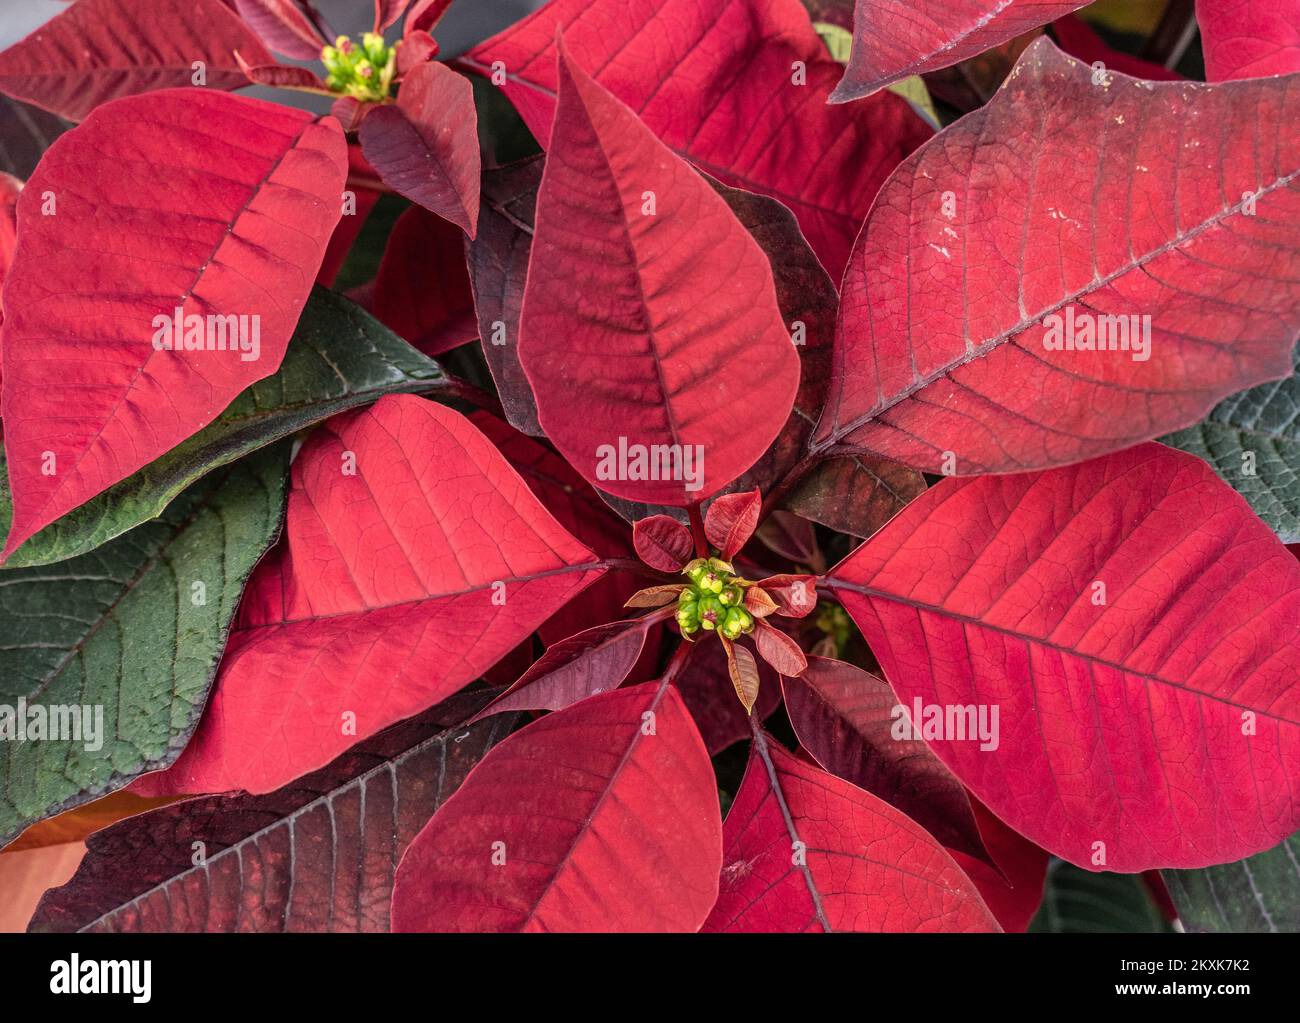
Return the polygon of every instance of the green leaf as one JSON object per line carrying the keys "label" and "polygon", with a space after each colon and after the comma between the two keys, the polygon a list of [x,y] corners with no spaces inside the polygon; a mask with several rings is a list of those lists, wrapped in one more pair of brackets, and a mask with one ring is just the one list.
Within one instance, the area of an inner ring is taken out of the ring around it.
{"label": "green leaf", "polygon": [[[285,498],[289,445],[281,443],[204,480],[173,502],[161,516],[88,554],[50,568],[28,568],[0,572],[0,847],[34,822],[123,786],[140,774],[165,767],[176,758],[196,726],[223,651],[231,622],[248,576],[278,534]],[[66,710],[66,723],[81,726],[80,733],[38,736],[31,726],[38,713],[53,721]],[[0,486],[0,519],[12,513],[7,486]],[[25,737],[18,730],[19,720],[28,723]]]}
{"label": "green leaf", "polygon": [[373,402],[388,393],[428,391],[444,379],[440,368],[349,300],[319,287],[312,292],[279,371],[240,394],[218,419],[162,457],[39,532],[13,553],[5,569],[45,565],[82,555],[161,513],[178,494],[200,477],[249,453],[344,410]]}
{"label": "green leaf", "polygon": [[1241,493],[1259,516],[1286,543],[1300,542],[1300,372],[1282,380],[1268,383],[1231,396],[1220,402],[1203,422],[1161,438],[1162,442],[1189,452],[1205,460],[1225,482]]}
{"label": "green leaf", "polygon": [[1051,933],[1167,933],[1173,929],[1163,917],[1139,875],[1089,872],[1057,859],[1050,864],[1042,905],[1028,928],[1030,932]]}
{"label": "green leaf", "polygon": [[1276,847],[1237,862],[1194,870],[1165,870],[1163,876],[1185,929],[1192,932],[1300,932],[1300,832]]}

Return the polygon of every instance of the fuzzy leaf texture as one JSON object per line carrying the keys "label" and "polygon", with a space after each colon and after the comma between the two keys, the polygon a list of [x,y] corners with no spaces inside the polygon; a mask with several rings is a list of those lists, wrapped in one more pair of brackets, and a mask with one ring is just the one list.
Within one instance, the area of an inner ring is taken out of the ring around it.
{"label": "fuzzy leaf texture", "polygon": [[[30,823],[122,787],[141,774],[172,764],[193,732],[208,695],[245,582],[279,530],[284,500],[287,450],[272,448],[196,485],[171,504],[162,516],[89,553],[50,567],[0,570],[0,702],[6,706],[0,728],[10,730],[0,765],[0,847]],[[60,707],[82,707],[82,741],[13,741],[14,715],[23,715],[20,698],[51,716]],[[0,523],[9,517],[7,495],[0,486]]]}

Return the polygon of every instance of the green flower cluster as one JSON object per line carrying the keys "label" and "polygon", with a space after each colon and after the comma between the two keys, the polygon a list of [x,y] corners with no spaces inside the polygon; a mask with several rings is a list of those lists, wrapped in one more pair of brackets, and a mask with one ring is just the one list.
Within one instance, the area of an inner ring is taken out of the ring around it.
{"label": "green flower cluster", "polygon": [[688,636],[702,629],[716,632],[730,640],[752,631],[754,626],[754,618],[743,606],[745,581],[735,576],[733,566],[717,558],[700,559],[691,562],[682,570],[691,582],[679,594],[676,618],[683,635]]}
{"label": "green flower cluster", "polygon": [[345,36],[338,36],[334,46],[326,46],[322,49],[321,58],[327,72],[326,83],[331,90],[364,101],[376,102],[387,99],[396,67],[396,42],[391,48],[386,45],[381,35],[371,32],[363,34],[361,45],[356,45]]}

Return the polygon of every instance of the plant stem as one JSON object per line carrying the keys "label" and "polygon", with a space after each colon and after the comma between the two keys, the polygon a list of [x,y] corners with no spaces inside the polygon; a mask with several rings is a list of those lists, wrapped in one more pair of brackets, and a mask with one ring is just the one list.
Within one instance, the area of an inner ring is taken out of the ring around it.
{"label": "plant stem", "polygon": [[709,557],[709,548],[698,503],[692,503],[687,508],[691,529],[694,540],[697,557],[704,558]]}

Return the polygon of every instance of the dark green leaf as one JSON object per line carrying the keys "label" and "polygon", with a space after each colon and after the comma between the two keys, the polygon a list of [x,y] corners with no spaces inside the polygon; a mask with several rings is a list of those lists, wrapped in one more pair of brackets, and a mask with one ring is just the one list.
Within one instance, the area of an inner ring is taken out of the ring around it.
{"label": "dark green leaf", "polygon": [[1274,848],[1237,862],[1196,870],[1166,870],[1163,875],[1185,929],[1192,932],[1300,932],[1300,834],[1296,834]]}
{"label": "dark green leaf", "polygon": [[[162,516],[85,555],[51,568],[15,569],[0,573],[0,846],[32,823],[123,786],[142,773],[168,766],[178,755],[198,722],[246,579],[278,533],[285,498],[288,446],[279,444],[202,481],[170,505]],[[33,726],[40,716],[60,721],[59,734],[37,735]],[[7,520],[11,512],[7,489],[0,486],[0,518]]]}

